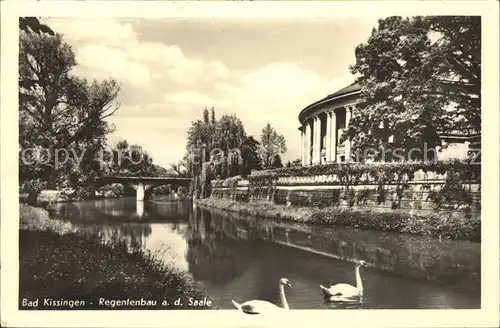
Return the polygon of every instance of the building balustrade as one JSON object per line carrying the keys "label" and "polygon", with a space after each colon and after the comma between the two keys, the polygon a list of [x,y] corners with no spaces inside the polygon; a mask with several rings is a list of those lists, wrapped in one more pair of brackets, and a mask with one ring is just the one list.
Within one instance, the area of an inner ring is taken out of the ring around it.
{"label": "building balustrade", "polygon": [[[280,177],[276,179],[276,186],[288,186],[292,185],[299,186],[309,186],[321,184],[322,185],[326,184],[334,186],[339,185],[341,181],[336,174],[324,174],[320,175],[296,176]],[[432,172],[424,172],[421,170],[414,172],[413,178],[406,183],[413,186],[412,190],[426,191],[422,189],[424,185],[428,186],[425,188],[431,188],[427,192],[436,188],[443,184],[446,178],[446,174],[439,174]],[[378,182],[368,173],[363,173],[355,185],[351,186],[354,188],[365,188],[362,186],[371,185],[376,185]],[[235,187],[241,190],[247,189],[252,187],[252,184],[247,180],[239,180]],[[478,186],[476,182],[463,184],[469,190],[476,192],[478,191]],[[213,185],[213,188],[217,190],[224,190],[229,189],[229,186]],[[398,176],[394,177],[394,181],[398,181]],[[404,178],[407,179],[406,175]]]}

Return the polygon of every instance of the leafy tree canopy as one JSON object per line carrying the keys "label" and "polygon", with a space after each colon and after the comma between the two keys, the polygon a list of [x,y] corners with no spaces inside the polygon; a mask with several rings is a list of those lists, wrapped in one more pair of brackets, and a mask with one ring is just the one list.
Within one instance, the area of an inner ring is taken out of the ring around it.
{"label": "leafy tree canopy", "polygon": [[245,137],[242,147],[243,167],[242,172],[242,176],[246,176],[250,174],[254,170],[262,170],[262,165],[261,160],[258,154],[258,151],[260,143],[252,136]]}
{"label": "leafy tree canopy", "polygon": [[187,171],[189,176],[193,177],[192,192],[205,196],[209,195],[211,180],[218,177],[224,179],[232,176],[241,175],[246,176],[253,170],[262,169],[258,152],[259,142],[251,136],[247,136],[243,123],[236,115],[223,115],[217,120],[215,110],[212,106],[211,110],[204,108],[202,118],[192,122],[187,134],[187,153],[184,160],[171,167],[180,174]]}
{"label": "leafy tree canopy", "polygon": [[[187,153],[188,165],[193,175],[201,174],[202,163],[214,159],[216,163],[214,163],[215,176],[226,177],[240,174],[242,164],[241,151],[246,139],[246,133],[242,121],[235,115],[223,115],[217,120],[215,116],[215,111],[213,107],[210,111],[205,108],[202,119],[194,121],[188,131],[187,146]],[[222,151],[217,154],[213,153],[216,149]],[[241,150],[239,154],[232,151],[237,149]],[[210,158],[216,154],[215,158]]]}
{"label": "leafy tree canopy", "polygon": [[112,150],[113,151],[107,153],[104,162],[108,164],[102,169],[106,174],[113,175],[136,176],[164,176],[168,175],[168,171],[159,165],[153,164],[153,160],[149,153],[143,149],[143,147],[139,145],[131,145],[125,140],[120,140]]}
{"label": "leafy tree canopy", "polygon": [[262,166],[266,169],[271,168],[275,156],[285,153],[287,149],[286,146],[286,142],[284,136],[280,134],[268,123],[262,130],[260,145],[259,150],[259,155],[262,161]]}
{"label": "leafy tree canopy", "polygon": [[[392,17],[379,20],[378,28],[374,28],[368,41],[356,47],[356,64],[350,67],[352,73],[359,75],[357,81],[360,85],[362,102],[355,109],[351,123],[344,137],[352,139],[354,152],[359,155],[360,159],[369,158],[381,159],[385,150],[385,159],[391,159],[391,153],[387,153],[387,149],[401,148],[401,153],[413,159],[421,159],[425,152],[414,152],[410,155],[405,153],[412,149],[422,149],[425,142],[428,149],[442,145],[441,135],[460,131],[464,132],[472,131],[479,132],[481,128],[481,40],[481,24],[480,17],[457,16],[431,16],[410,18]],[[366,149],[373,149],[372,153],[367,153]]]}
{"label": "leafy tree canopy", "polygon": [[47,25],[41,24],[37,17],[20,17],[19,20],[19,27],[21,31],[30,32],[31,32],[39,34],[45,33],[54,36],[55,32],[49,27]]}
{"label": "leafy tree canopy", "polygon": [[[97,153],[104,147],[107,134],[114,129],[104,120],[113,114],[119,107],[116,101],[120,88],[116,80],[92,81],[72,75],[71,71],[77,65],[73,51],[60,34],[42,33],[32,33],[37,27],[32,19],[20,20],[19,79],[19,144],[22,152],[19,161],[21,183],[36,181],[40,188],[77,188],[99,174],[100,166]],[[39,27],[39,31],[49,31],[44,27]],[[56,159],[56,152],[61,156]]]}

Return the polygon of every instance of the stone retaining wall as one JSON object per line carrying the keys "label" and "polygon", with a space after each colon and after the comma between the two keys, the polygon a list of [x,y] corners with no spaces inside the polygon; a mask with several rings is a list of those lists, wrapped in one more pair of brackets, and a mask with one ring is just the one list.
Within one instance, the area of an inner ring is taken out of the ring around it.
{"label": "stone retaining wall", "polygon": [[286,204],[294,206],[309,206],[320,207],[336,205],[343,207],[351,207],[357,209],[369,209],[377,211],[390,211],[394,209],[400,209],[415,212],[426,212],[438,210],[454,211],[463,210],[474,215],[480,216],[481,202],[480,184],[476,183],[461,184],[464,189],[472,199],[471,204],[465,207],[451,200],[439,206],[428,197],[432,194],[439,191],[445,183],[444,177],[431,173],[415,175],[414,180],[408,182],[403,190],[398,184],[390,184],[380,185],[367,179],[363,180],[364,183],[345,187],[333,176],[281,177],[266,185],[253,185],[247,180],[233,181],[231,186],[222,186],[213,183],[211,197],[231,199],[241,201],[269,200],[279,204]]}

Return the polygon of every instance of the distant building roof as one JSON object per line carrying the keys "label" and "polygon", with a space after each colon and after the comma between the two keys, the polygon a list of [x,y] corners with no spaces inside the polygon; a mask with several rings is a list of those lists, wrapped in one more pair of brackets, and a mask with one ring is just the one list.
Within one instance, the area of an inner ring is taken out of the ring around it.
{"label": "distant building roof", "polygon": [[329,95],[324,98],[317,101],[311,104],[302,110],[299,114],[299,120],[301,123],[303,122],[305,113],[309,111],[311,109],[323,104],[329,103],[329,102],[334,100],[334,99],[343,97],[343,96],[355,93],[359,93],[361,90],[360,85],[355,82]]}

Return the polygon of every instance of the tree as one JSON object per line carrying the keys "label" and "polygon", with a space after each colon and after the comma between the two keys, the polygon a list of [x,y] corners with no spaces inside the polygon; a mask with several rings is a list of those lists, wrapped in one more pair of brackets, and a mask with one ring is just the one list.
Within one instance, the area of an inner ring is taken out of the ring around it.
{"label": "tree", "polygon": [[[64,42],[60,34],[36,33],[28,30],[33,29],[33,21],[24,22],[20,21],[19,78],[19,144],[22,151],[19,162],[21,183],[36,180],[42,183],[42,187],[59,188],[78,188],[99,174],[100,166],[97,155],[104,146],[106,135],[114,129],[104,120],[114,113],[120,106],[115,102],[120,89],[116,80],[91,81],[71,75],[71,71],[76,64],[75,56],[70,46]],[[56,160],[55,153],[73,156],[64,162]],[[47,31],[47,28],[39,27],[39,31]]]}
{"label": "tree", "polygon": [[299,159],[296,159],[292,161],[287,161],[286,166],[287,168],[301,166],[302,161],[301,161],[300,157]]}
{"label": "tree", "polygon": [[259,155],[262,161],[262,165],[264,169],[270,168],[274,159],[276,155],[282,154],[286,152],[286,144],[285,139],[283,135],[277,133],[275,129],[268,123],[263,129],[261,136],[259,151]]}
{"label": "tree", "polygon": [[242,121],[235,115],[223,115],[217,120],[213,106],[209,111],[206,107],[203,111],[202,118],[192,122],[188,132],[186,149],[187,153],[186,157],[186,164],[193,180],[191,191],[197,196],[201,193],[204,197],[210,193],[210,181],[215,177],[224,178],[241,174],[247,174],[253,169],[259,168],[255,147],[258,142],[251,137],[247,137]]}
{"label": "tree", "polygon": [[215,147],[217,122],[215,120],[215,113],[212,107],[211,119],[209,116],[209,112],[206,107],[203,111],[203,120],[197,120],[191,123],[191,126],[188,131],[187,143],[186,146],[187,156],[186,156],[190,174],[195,175],[200,174],[202,162],[208,160],[210,157],[210,150]]}
{"label": "tree", "polygon": [[203,123],[208,125],[209,123],[210,125],[210,119],[209,115],[210,115],[208,110],[206,107],[203,112]]}
{"label": "tree", "polygon": [[450,101],[456,105],[455,111],[450,114],[456,119],[454,128],[471,128],[478,132],[481,131],[481,16],[431,16],[425,18],[424,22],[432,32],[438,36],[433,46],[433,53],[436,65],[435,69],[437,82],[441,85],[441,94],[446,97],[450,97]]}
{"label": "tree", "polygon": [[214,127],[215,126],[217,122],[216,119],[214,106],[213,108],[212,106],[211,111],[211,123]]}
{"label": "tree", "polygon": [[224,115],[217,121],[215,118],[215,111],[212,107],[210,115],[208,109],[204,109],[203,114],[203,119],[194,121],[188,131],[188,138],[186,147],[187,153],[188,164],[191,174],[194,176],[201,174],[202,162],[211,160],[211,155],[215,149],[221,150],[220,155],[214,159],[216,163],[214,163],[217,174],[223,178],[239,174],[241,164],[241,160],[233,150],[241,149],[246,136],[242,121],[234,115]]}
{"label": "tree", "polygon": [[166,175],[167,171],[163,168],[157,165],[153,164],[153,160],[148,152],[144,150],[142,146],[138,145],[131,145],[125,140],[120,140],[112,150],[112,158],[106,157],[105,162],[107,163],[112,162],[105,169],[107,174],[131,176],[157,176]]}
{"label": "tree", "polygon": [[259,142],[252,136],[247,136],[244,141],[241,149],[243,161],[242,176],[246,177],[254,170],[261,170],[262,168],[261,160],[258,154]]}
{"label": "tree", "polygon": [[24,31],[24,32],[41,34],[43,33],[48,34],[54,36],[55,34],[53,30],[49,27],[47,25],[41,24],[37,17],[20,17],[19,20],[19,27],[20,31]]}
{"label": "tree", "polygon": [[273,160],[271,164],[271,168],[273,169],[278,168],[282,168],[283,166],[281,158],[282,157],[278,154],[276,154],[273,158]]}
{"label": "tree", "polygon": [[150,175],[155,176],[167,176],[168,174],[168,170],[161,166],[156,164],[152,164],[150,172]]}
{"label": "tree", "polygon": [[[434,153],[431,149],[426,155],[422,148],[432,149],[442,145],[441,135],[457,130],[472,129],[480,132],[480,58],[480,18],[461,16],[440,16],[438,17],[415,17],[411,18],[391,17],[379,20],[378,28],[374,28],[368,41],[356,47],[356,64],[350,68],[352,73],[360,75],[356,81],[360,84],[362,102],[356,106],[349,126],[343,138],[351,138],[353,151],[358,154],[361,160],[368,158],[381,159],[432,159]],[[400,148],[399,157],[395,158],[394,153],[387,150]],[[371,154],[363,153],[367,149],[374,149]],[[408,151],[419,148],[420,152]]]}
{"label": "tree", "polygon": [[179,177],[190,177],[187,161],[184,158],[183,160],[170,164],[170,170],[167,170],[168,174],[171,175],[175,175]]}
{"label": "tree", "polygon": [[246,133],[242,121],[234,115],[223,115],[217,123],[215,134],[215,141],[213,145],[217,148],[223,151],[224,156],[218,160],[215,166],[216,172],[223,178],[234,176],[240,174],[241,165],[242,165],[241,149],[246,137]]}
{"label": "tree", "polygon": [[172,190],[172,187],[169,183],[168,185],[164,185],[153,188],[150,192],[153,195],[167,195],[171,194]]}

